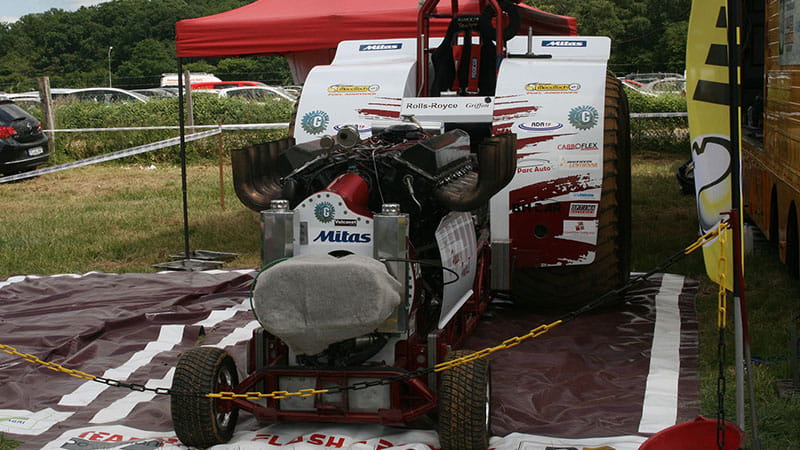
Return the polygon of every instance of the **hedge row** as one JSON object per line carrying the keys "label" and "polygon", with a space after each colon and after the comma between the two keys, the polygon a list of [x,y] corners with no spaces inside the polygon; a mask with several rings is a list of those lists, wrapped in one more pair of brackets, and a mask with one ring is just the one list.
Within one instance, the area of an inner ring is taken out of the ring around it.
{"label": "hedge row", "polygon": [[[88,102],[66,102],[55,105],[57,129],[65,129],[164,126],[175,126],[178,122],[178,102],[176,98],[150,100],[146,103],[105,104]],[[78,160],[178,136],[176,130],[151,130],[141,131],[74,132],[56,134],[56,150],[50,162],[55,164]],[[199,125],[288,122],[293,108],[290,102],[281,101],[258,103],[210,95],[197,95],[194,100],[195,123]],[[632,119],[631,134],[633,151],[687,152],[689,147],[687,118]],[[679,95],[648,96],[628,89],[630,112],[665,112],[686,111],[686,99]],[[229,150],[285,136],[286,130],[271,131],[227,131],[223,133],[222,150],[227,155]],[[189,143],[187,147],[188,160],[195,162],[205,162],[217,159],[218,139],[211,138]],[[122,163],[179,163],[179,153],[176,146],[122,159]],[[31,112],[38,117],[42,115],[38,107],[33,107]]]}
{"label": "hedge row", "polygon": [[[152,99],[145,103],[116,103],[108,104],[79,101],[57,103],[55,109],[57,129],[108,128],[162,126],[177,126],[179,105],[176,98]],[[86,158],[178,136],[177,130],[147,130],[143,131],[69,132],[56,133],[56,150],[51,159],[51,163],[57,164]],[[196,95],[194,99],[194,110],[195,124],[204,125],[288,122],[294,105],[287,101],[260,103],[211,95]],[[242,131],[223,132],[222,149],[226,155],[230,150],[251,144],[279,138],[285,134],[286,130],[268,131],[264,130]],[[187,158],[194,162],[205,162],[217,159],[218,139],[208,138],[188,143],[187,148]],[[179,163],[179,151],[177,146],[125,158],[119,161],[125,163]],[[41,112],[37,106],[30,110],[36,117],[41,117]]]}
{"label": "hedge row", "polygon": [[[633,152],[653,151],[675,153],[685,153],[688,158],[690,146],[688,130],[688,119],[684,116],[674,118],[637,118],[631,119],[631,143]],[[631,89],[626,89],[631,113],[687,112],[686,98],[679,94],[664,94],[657,97],[643,94]]]}

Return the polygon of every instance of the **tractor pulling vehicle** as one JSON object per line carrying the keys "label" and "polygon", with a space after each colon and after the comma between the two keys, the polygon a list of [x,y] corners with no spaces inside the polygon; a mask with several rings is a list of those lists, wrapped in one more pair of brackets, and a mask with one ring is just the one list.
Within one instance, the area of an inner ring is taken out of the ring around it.
{"label": "tractor pulling vehicle", "polygon": [[[526,27],[526,9],[513,2],[488,0],[476,11],[465,14],[454,0],[446,14],[437,8],[438,0],[426,0],[419,8],[418,39],[341,42],[331,65],[314,67],[307,78],[289,137],[232,152],[234,183],[241,202],[262,215],[262,268],[253,283],[252,309],[260,325],[249,345],[245,380],[241,381],[232,357],[222,349],[201,346],[182,355],[171,388],[175,392],[246,394],[255,391],[278,394],[218,398],[187,395],[172,396],[172,418],[178,438],[187,446],[208,447],[231,439],[240,409],[264,421],[319,421],[399,425],[420,424],[426,415],[437,419],[441,448],[488,448],[491,384],[489,361],[481,358],[441,372],[415,376],[415,372],[470,353],[461,349],[494,295],[508,294],[522,307],[572,308],[627,281],[630,228],[630,164],[625,96],[617,79],[605,75],[610,43],[605,37],[533,36]],[[429,38],[430,20],[445,17],[452,21],[444,38]]]}

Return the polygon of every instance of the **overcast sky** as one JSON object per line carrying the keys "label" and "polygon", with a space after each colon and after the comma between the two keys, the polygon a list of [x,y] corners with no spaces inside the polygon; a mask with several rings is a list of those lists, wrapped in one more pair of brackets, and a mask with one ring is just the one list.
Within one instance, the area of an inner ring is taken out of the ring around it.
{"label": "overcast sky", "polygon": [[89,6],[101,3],[108,0],[0,0],[0,22],[12,22],[24,15],[34,13],[43,12],[53,8],[57,8],[69,11],[73,11],[83,6]]}

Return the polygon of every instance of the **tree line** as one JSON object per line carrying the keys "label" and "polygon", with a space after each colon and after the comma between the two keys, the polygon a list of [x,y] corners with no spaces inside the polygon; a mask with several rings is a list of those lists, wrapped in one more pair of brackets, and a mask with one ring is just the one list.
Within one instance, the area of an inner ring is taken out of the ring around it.
{"label": "tree line", "polygon": [[[174,24],[179,20],[210,15],[243,6],[253,0],[113,0],[95,6],[83,7],[73,12],[56,9],[24,16],[17,22],[0,24],[0,91],[15,92],[35,89],[37,76],[49,75],[52,87],[88,87],[108,84],[110,64],[113,86],[127,88],[157,87],[161,73],[176,71]],[[605,35],[612,38],[611,69],[618,73],[663,71],[668,72],[683,72],[685,39],[691,0],[525,0],[528,4],[550,12],[578,17],[580,35]],[[187,70],[212,72],[223,79],[247,79],[263,81],[272,84],[291,84],[291,76],[285,60],[280,57],[259,57],[255,58],[230,58],[193,60],[184,65]]]}

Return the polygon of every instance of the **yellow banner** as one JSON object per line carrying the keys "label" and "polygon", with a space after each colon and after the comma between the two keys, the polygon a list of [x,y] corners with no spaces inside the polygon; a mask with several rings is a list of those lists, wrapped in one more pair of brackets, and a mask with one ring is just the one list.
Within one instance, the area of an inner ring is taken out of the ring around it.
{"label": "yellow banner", "polygon": [[[728,84],[727,5],[726,0],[693,0],[689,26],[686,56],[686,90],[695,184],[699,222],[702,235],[713,228],[719,221],[729,219],[727,214],[732,208],[732,174],[734,170],[741,180],[740,167],[734,167],[733,148],[730,137],[730,93]],[[734,282],[732,250],[732,232],[729,228],[726,232],[726,264],[720,266],[721,250],[719,240],[705,246],[703,250],[707,274],[712,280],[732,291]]]}

